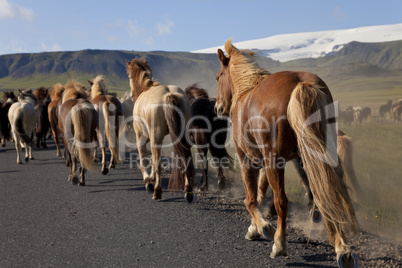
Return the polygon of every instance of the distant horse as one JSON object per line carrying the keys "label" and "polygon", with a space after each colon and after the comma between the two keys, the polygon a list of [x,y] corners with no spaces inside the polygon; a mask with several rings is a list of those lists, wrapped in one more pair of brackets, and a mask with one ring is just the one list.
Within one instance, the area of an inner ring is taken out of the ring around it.
{"label": "distant horse", "polygon": [[[221,64],[221,68],[216,77],[218,81],[218,96],[215,106],[218,116],[231,115],[234,142],[241,169],[242,178],[246,194],[246,206],[252,217],[251,224],[246,235],[247,239],[253,240],[262,236],[274,239],[271,257],[286,256],[286,222],[288,203],[285,191],[284,180],[285,162],[294,158],[301,158],[315,203],[323,216],[329,233],[330,241],[334,241],[338,264],[347,267],[357,266],[357,260],[346,241],[346,231],[357,231],[357,222],[353,205],[343,178],[343,172],[336,149],[335,111],[331,94],[326,84],[316,75],[306,72],[280,72],[272,74],[260,67],[249,51],[241,51],[232,45],[230,39],[224,44],[228,57],[219,49],[218,54]],[[262,217],[261,206],[269,183],[273,191],[275,207],[278,215],[277,230]],[[264,168],[267,179],[257,179],[260,168]]]}
{"label": "distant horse", "polygon": [[34,159],[32,153],[32,149],[33,137],[35,129],[36,123],[36,116],[35,107],[37,102],[36,97],[32,94],[32,90],[20,90],[20,93],[18,97],[18,102],[13,103],[10,108],[8,112],[8,116],[11,126],[11,131],[15,142],[15,146],[17,151],[17,164],[23,164],[20,158],[21,142],[25,148],[25,160],[27,163],[30,159]]}
{"label": "distant horse", "polygon": [[[54,84],[50,92],[50,97],[51,101],[48,106],[48,117],[51,129],[56,147],[56,153],[57,157],[58,157],[62,156],[60,152],[59,141],[58,137],[60,132],[58,126],[59,117],[58,115],[61,104],[62,95],[64,91],[64,86],[60,83]],[[65,157],[66,151],[64,155]]]}
{"label": "distant horse", "polygon": [[362,111],[363,111],[362,107],[358,106],[354,107],[353,108],[353,113],[354,123],[357,124],[361,124],[362,122]]}
{"label": "distant horse", "polygon": [[346,125],[350,125],[354,120],[354,115],[353,108],[354,107],[350,106],[341,111],[339,117],[339,121],[345,124]]}
{"label": "distant horse", "polygon": [[81,84],[74,80],[69,80],[65,86],[65,87],[59,112],[59,128],[62,134],[69,163],[70,169],[68,180],[75,184],[79,182],[76,174],[77,170],[77,162],[80,162],[80,169],[79,186],[85,186],[85,169],[92,171],[95,169],[95,164],[91,156],[91,150],[93,146],[92,142],[96,141],[97,113],[91,102],[88,101],[85,89]]}
{"label": "distant horse", "polygon": [[395,110],[395,107],[401,105],[402,105],[402,99],[399,99],[399,100],[392,104],[391,107],[390,112],[391,110],[391,118],[396,121],[398,121],[398,119],[394,117],[394,113],[395,115],[394,111],[396,112],[398,109]]}
{"label": "distant horse", "polygon": [[205,89],[200,88],[196,82],[195,84],[188,86],[185,91],[190,101],[191,109],[191,116],[189,130],[191,141],[196,146],[198,153],[202,158],[202,184],[200,187],[200,191],[208,190],[208,159],[207,157],[208,149],[214,159],[213,160],[218,163],[218,185],[219,189],[223,189],[225,185],[225,177],[223,173],[223,168],[233,168],[233,160],[226,151],[225,144],[227,133],[227,127],[228,123],[226,118],[222,119],[218,118],[214,110],[215,99],[210,99]]}
{"label": "distant horse", "polygon": [[36,145],[37,148],[44,147],[42,148],[47,148],[46,141],[46,137],[49,131],[50,126],[48,114],[48,106],[50,102],[50,100],[48,94],[47,88],[43,87],[42,87],[35,89],[33,93],[36,97],[37,99],[37,105],[35,106],[35,110],[37,114],[36,135],[37,138]]}
{"label": "distant horse", "polygon": [[[99,75],[92,81],[87,80],[91,87],[90,92],[90,100],[99,114],[97,131],[98,141],[102,151],[102,174],[106,175],[109,171],[110,168],[115,168],[116,161],[117,162],[121,163],[119,152],[119,132],[120,124],[123,114],[123,109],[119,100],[115,97],[111,95],[106,95],[106,89],[102,75]],[[108,143],[111,154],[109,168],[106,164],[106,140]],[[94,149],[94,159],[96,159],[97,146]]]}
{"label": "distant horse", "polygon": [[0,134],[2,147],[5,147],[6,143],[6,140],[10,140],[11,138],[11,125],[8,116],[8,112],[11,106],[15,101],[16,96],[15,98],[14,92],[10,91],[7,91],[3,93],[3,101],[0,106]]}
{"label": "distant horse", "polygon": [[[166,135],[170,134],[174,149],[173,167],[169,182],[169,189],[181,189],[184,182],[185,197],[186,201],[192,203],[194,200],[193,191],[194,169],[191,151],[191,146],[188,142],[187,138],[188,134],[186,130],[186,126],[190,116],[190,107],[188,98],[183,90],[176,86],[171,85],[167,86],[161,85],[153,80],[152,72],[148,62],[144,59],[134,59],[130,62],[126,60],[128,74],[130,82],[131,91],[134,98],[133,123],[136,134],[136,140],[140,157],[140,167],[146,188],[151,193],[154,187],[153,195],[153,199],[161,199],[162,195],[161,184],[161,171],[160,154],[163,140]],[[151,163],[153,168],[150,175],[145,168],[146,161],[146,143],[150,142],[152,157]],[[152,186],[155,181],[155,187]]]}
{"label": "distant horse", "polygon": [[386,104],[381,105],[379,109],[379,116],[383,119],[387,118],[386,117],[386,114],[389,113],[391,118],[391,112],[392,100],[388,100]]}
{"label": "distant horse", "polygon": [[392,114],[393,118],[395,121],[399,121],[402,120],[402,116],[401,118],[402,112],[402,104],[400,104],[393,107]]}
{"label": "distant horse", "polygon": [[372,116],[371,113],[371,109],[368,107],[364,107],[362,110],[361,115],[362,121],[366,121],[367,122],[370,118],[370,121]]}

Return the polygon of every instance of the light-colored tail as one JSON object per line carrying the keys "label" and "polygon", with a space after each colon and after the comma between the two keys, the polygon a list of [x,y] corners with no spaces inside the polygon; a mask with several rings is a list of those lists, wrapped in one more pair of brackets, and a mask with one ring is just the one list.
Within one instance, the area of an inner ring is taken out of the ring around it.
{"label": "light-colored tail", "polygon": [[16,133],[20,138],[22,142],[26,144],[31,146],[32,144],[32,137],[29,137],[24,127],[24,113],[23,108],[20,107],[16,109],[15,114],[17,114],[17,115],[14,122],[14,130]]}
{"label": "light-colored tail", "polygon": [[329,114],[335,110],[329,106],[330,101],[327,95],[316,85],[312,85],[308,83],[299,83],[292,93],[288,108],[288,119],[291,126],[296,133],[299,151],[309,180],[310,186],[315,202],[325,219],[330,232],[330,239],[335,233],[346,232],[356,232],[358,226],[353,205],[349,196],[346,184],[343,178],[343,169],[337,154],[337,140],[335,124],[327,124],[327,119],[335,117],[335,114]]}
{"label": "light-colored tail", "polygon": [[[119,122],[117,121],[116,114],[117,107],[109,107],[112,103],[108,101],[105,101],[102,106],[102,110],[105,122],[105,126],[106,138],[108,142],[109,148],[113,157],[116,162],[120,163],[122,162],[120,158],[119,151],[119,131],[118,126]],[[111,108],[111,110],[108,109]],[[111,121],[112,118],[112,123]]]}
{"label": "light-colored tail", "polygon": [[186,107],[181,94],[177,93],[170,93],[164,96],[164,105],[163,107],[166,120],[169,128],[169,132],[174,145],[174,150],[175,156],[172,173],[169,182],[169,189],[181,189],[184,185],[185,179],[184,174],[190,181],[192,186],[194,182],[194,169],[191,151],[191,147],[186,138],[186,121],[184,120],[189,111],[189,107]]}
{"label": "light-colored tail", "polygon": [[91,156],[92,140],[92,132],[93,120],[96,120],[93,106],[89,103],[84,103],[76,105],[72,109],[72,123],[74,131],[73,152],[80,162],[82,168],[86,168],[90,171],[94,171],[96,166]]}

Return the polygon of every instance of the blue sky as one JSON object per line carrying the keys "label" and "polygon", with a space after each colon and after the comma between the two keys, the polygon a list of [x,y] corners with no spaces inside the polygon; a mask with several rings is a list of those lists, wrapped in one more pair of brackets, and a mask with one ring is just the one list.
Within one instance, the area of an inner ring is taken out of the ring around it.
{"label": "blue sky", "polygon": [[70,0],[66,1],[44,0],[0,0],[0,55],[24,52],[63,51],[72,51],[86,49],[101,49],[147,51],[159,50],[170,51],[192,51],[221,45],[230,37],[236,42],[267,37],[279,34],[344,29],[368,26],[402,23],[402,1],[396,0],[267,0],[172,0],[158,1],[146,0],[138,1],[108,0],[86,1]]}

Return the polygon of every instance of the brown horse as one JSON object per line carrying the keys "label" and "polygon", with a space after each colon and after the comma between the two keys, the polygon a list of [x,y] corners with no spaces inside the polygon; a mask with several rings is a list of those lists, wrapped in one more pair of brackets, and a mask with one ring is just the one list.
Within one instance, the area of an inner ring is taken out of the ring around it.
{"label": "brown horse", "polygon": [[[122,163],[119,154],[119,131],[123,113],[123,109],[119,100],[115,97],[111,95],[106,95],[106,89],[102,75],[99,75],[92,81],[87,80],[91,87],[90,92],[90,100],[98,114],[99,118],[98,119],[99,124],[96,130],[97,131],[98,141],[102,151],[102,174],[106,175],[111,168],[115,168],[116,162]],[[108,143],[111,154],[109,168],[106,164],[106,140]],[[94,149],[94,159],[96,159],[97,146]]]}
{"label": "brown horse", "polygon": [[2,147],[5,147],[6,143],[6,140],[10,140],[11,138],[11,125],[8,116],[8,112],[11,106],[15,101],[16,103],[16,97],[12,91],[7,91],[3,93],[3,101],[0,105],[0,134]]}
{"label": "brown horse", "polygon": [[33,94],[36,96],[37,100],[37,105],[35,106],[35,110],[37,114],[36,134],[37,141],[36,142],[36,146],[37,148],[44,147],[42,148],[47,148],[46,141],[46,137],[49,131],[50,126],[48,114],[48,106],[50,102],[50,101],[47,88],[46,88],[42,86],[34,90]]}
{"label": "brown horse", "polygon": [[392,112],[392,116],[395,121],[399,121],[402,120],[401,116],[402,114],[402,103],[398,105],[397,104],[394,108],[393,106]]}
{"label": "brown horse", "polygon": [[[48,106],[48,115],[50,126],[53,136],[54,141],[56,146],[56,153],[57,157],[61,157],[62,156],[60,152],[59,141],[58,137],[60,132],[59,128],[58,127],[58,119],[59,108],[61,105],[61,101],[62,95],[64,91],[64,86],[60,83],[54,84],[50,92],[50,97],[51,101]],[[64,151],[64,156],[66,156],[66,151]]]}
{"label": "brown horse", "polygon": [[91,156],[91,150],[93,146],[93,142],[96,141],[97,113],[92,104],[92,103],[87,100],[87,96],[84,87],[74,80],[69,80],[65,87],[59,112],[59,128],[62,134],[70,168],[70,173],[67,179],[74,184],[78,184],[78,179],[76,174],[77,170],[77,162],[79,161],[81,166],[80,171],[79,186],[85,186],[85,169],[92,171],[95,169],[95,164]]}
{"label": "brown horse", "polygon": [[202,169],[202,184],[200,187],[200,191],[208,190],[208,160],[207,153],[210,152],[213,162],[218,163],[218,187],[222,190],[225,186],[226,182],[223,169],[233,169],[233,160],[226,151],[225,144],[227,136],[227,118],[218,118],[214,110],[216,99],[209,98],[207,91],[196,84],[188,86],[185,90],[190,102],[191,116],[189,127],[190,138],[192,143],[196,148],[201,159]]}
{"label": "brown horse", "polygon": [[[286,256],[286,222],[288,202],[285,192],[284,175],[286,161],[300,157],[307,175],[315,203],[324,217],[329,234],[330,241],[334,241],[338,264],[344,267],[352,267],[357,264],[357,260],[346,242],[346,231],[357,231],[357,222],[353,205],[343,178],[343,171],[336,149],[335,111],[331,94],[326,84],[313,73],[288,71],[271,74],[260,67],[250,53],[238,50],[229,39],[224,46],[228,57],[219,49],[218,54],[221,64],[221,68],[217,75],[219,93],[215,107],[219,116],[231,115],[234,142],[241,169],[242,178],[246,194],[246,207],[252,217],[251,224],[246,235],[246,239],[255,239],[261,236],[274,239],[271,257]],[[278,217],[276,229],[262,217],[261,207],[268,185],[272,188],[274,195],[274,202]],[[265,169],[265,176],[257,177],[261,168]]]}
{"label": "brown horse", "polygon": [[386,119],[386,114],[389,113],[391,118],[392,118],[391,111],[392,104],[392,100],[388,100],[386,104],[381,105],[379,109],[379,115],[382,119]]}
{"label": "brown horse", "polygon": [[[184,186],[186,201],[190,203],[194,201],[193,191],[194,169],[191,151],[191,146],[187,140],[188,134],[186,130],[186,126],[190,116],[190,107],[188,98],[183,90],[176,86],[171,85],[167,86],[161,85],[153,80],[152,72],[148,62],[144,59],[134,59],[130,62],[126,60],[128,73],[132,95],[134,98],[133,123],[136,134],[136,140],[140,158],[140,169],[143,175],[144,183],[148,191],[153,193],[153,199],[161,199],[162,194],[161,185],[161,167],[160,154],[164,137],[169,134],[171,138],[174,151],[173,161],[174,159],[173,167],[169,183],[169,188],[180,189]],[[146,145],[150,141],[152,157],[151,161],[152,167],[151,175],[145,169]],[[152,186],[155,181],[155,187]]]}

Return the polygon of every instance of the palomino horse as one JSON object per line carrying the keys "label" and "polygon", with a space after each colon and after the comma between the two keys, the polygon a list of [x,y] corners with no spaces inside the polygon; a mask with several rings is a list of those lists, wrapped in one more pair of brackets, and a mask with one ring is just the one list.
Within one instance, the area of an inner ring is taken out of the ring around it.
{"label": "palomino horse", "polygon": [[47,148],[46,141],[46,137],[49,131],[50,126],[48,114],[48,106],[50,102],[47,89],[45,87],[42,87],[35,89],[36,90],[32,93],[36,96],[37,100],[37,105],[35,106],[35,110],[37,114],[37,122],[35,130],[37,139],[36,143],[36,147],[38,148],[43,147],[43,148]]}
{"label": "palomino horse", "polygon": [[202,161],[202,184],[200,187],[200,191],[208,190],[208,159],[207,157],[208,149],[214,159],[213,160],[218,163],[218,185],[219,189],[223,189],[225,186],[225,177],[223,173],[223,167],[233,169],[233,160],[226,151],[225,144],[227,136],[227,119],[219,119],[214,111],[215,99],[210,99],[205,89],[199,87],[197,83],[195,84],[188,86],[185,90],[190,102],[191,116],[189,128],[189,132],[191,141],[195,146]]}
{"label": "palomino horse", "polygon": [[80,171],[79,186],[85,186],[85,169],[92,171],[95,169],[95,164],[91,156],[92,142],[96,141],[97,113],[92,104],[87,99],[85,88],[80,84],[74,80],[69,80],[65,87],[59,112],[59,128],[62,133],[70,168],[70,173],[67,179],[74,184],[78,184],[78,179],[76,174],[77,168],[77,162],[79,161],[81,166]]}
{"label": "palomino horse", "polygon": [[[56,150],[57,158],[61,156],[58,137],[60,132],[58,126],[58,118],[59,108],[61,105],[61,101],[62,95],[64,91],[64,86],[60,83],[56,83],[52,88],[50,92],[50,97],[51,101],[48,106],[48,118],[50,123],[50,127],[52,132],[54,141],[56,146]],[[64,150],[64,157],[66,153]]]}
{"label": "palomino horse", "polygon": [[[119,154],[119,130],[120,124],[123,114],[123,109],[119,100],[115,97],[111,95],[106,95],[106,89],[102,75],[99,75],[92,81],[87,80],[91,87],[90,92],[90,100],[98,114],[98,122],[99,124],[96,130],[97,131],[98,141],[102,151],[102,174],[106,175],[109,171],[110,168],[115,168],[115,162],[121,162]],[[111,154],[109,168],[106,164],[106,140],[108,143]],[[94,159],[96,159],[97,146],[94,149]]]}
{"label": "palomino horse", "polygon": [[18,97],[18,102],[13,103],[10,108],[8,113],[8,117],[11,125],[11,129],[15,143],[15,145],[17,152],[17,164],[22,164],[20,157],[21,143],[25,146],[25,160],[27,163],[30,159],[34,159],[32,155],[32,144],[36,123],[36,115],[35,108],[37,101],[36,97],[32,94],[32,90],[20,90],[20,93]]}
{"label": "palomino horse", "polygon": [[6,140],[10,140],[11,138],[11,127],[10,122],[8,116],[8,112],[11,106],[15,101],[16,97],[12,91],[8,91],[3,93],[3,101],[0,106],[0,134],[2,147],[5,147],[6,143]]}
{"label": "palomino horse", "polygon": [[[173,167],[169,183],[169,188],[181,189],[184,181],[185,199],[191,203],[194,201],[193,191],[194,169],[191,151],[191,147],[187,140],[186,126],[190,115],[190,108],[189,101],[183,90],[176,86],[169,85],[169,86],[160,85],[153,80],[152,72],[150,67],[145,59],[134,59],[130,62],[126,60],[127,66],[127,70],[130,82],[131,91],[134,98],[133,123],[136,134],[136,140],[140,157],[140,167],[143,177],[145,186],[150,193],[154,187],[153,195],[153,199],[161,199],[162,194],[161,185],[161,171],[160,154],[163,140],[166,135],[170,134],[174,149]],[[151,161],[152,165],[152,170],[150,175],[145,168],[146,161],[146,144],[150,142],[152,157]],[[155,181],[155,187],[152,186]]]}
{"label": "palomino horse", "polygon": [[[328,230],[330,241],[334,240],[338,264],[344,267],[353,267],[358,262],[346,241],[345,232],[357,230],[357,222],[353,205],[343,178],[343,171],[336,149],[335,111],[331,94],[325,83],[316,75],[306,72],[282,72],[271,74],[260,67],[250,53],[238,50],[229,39],[224,46],[228,57],[219,48],[218,55],[221,62],[221,68],[217,75],[219,94],[215,106],[218,116],[231,115],[234,142],[240,163],[242,178],[246,194],[246,206],[252,217],[251,224],[246,235],[246,239],[255,239],[261,236],[274,239],[271,257],[287,256],[285,228],[288,206],[284,183],[284,168],[287,160],[297,157],[301,157],[315,203],[323,216]],[[273,191],[275,208],[278,215],[277,230],[263,218],[261,210],[262,203],[269,183]],[[264,168],[267,179],[257,179],[260,168]]]}

